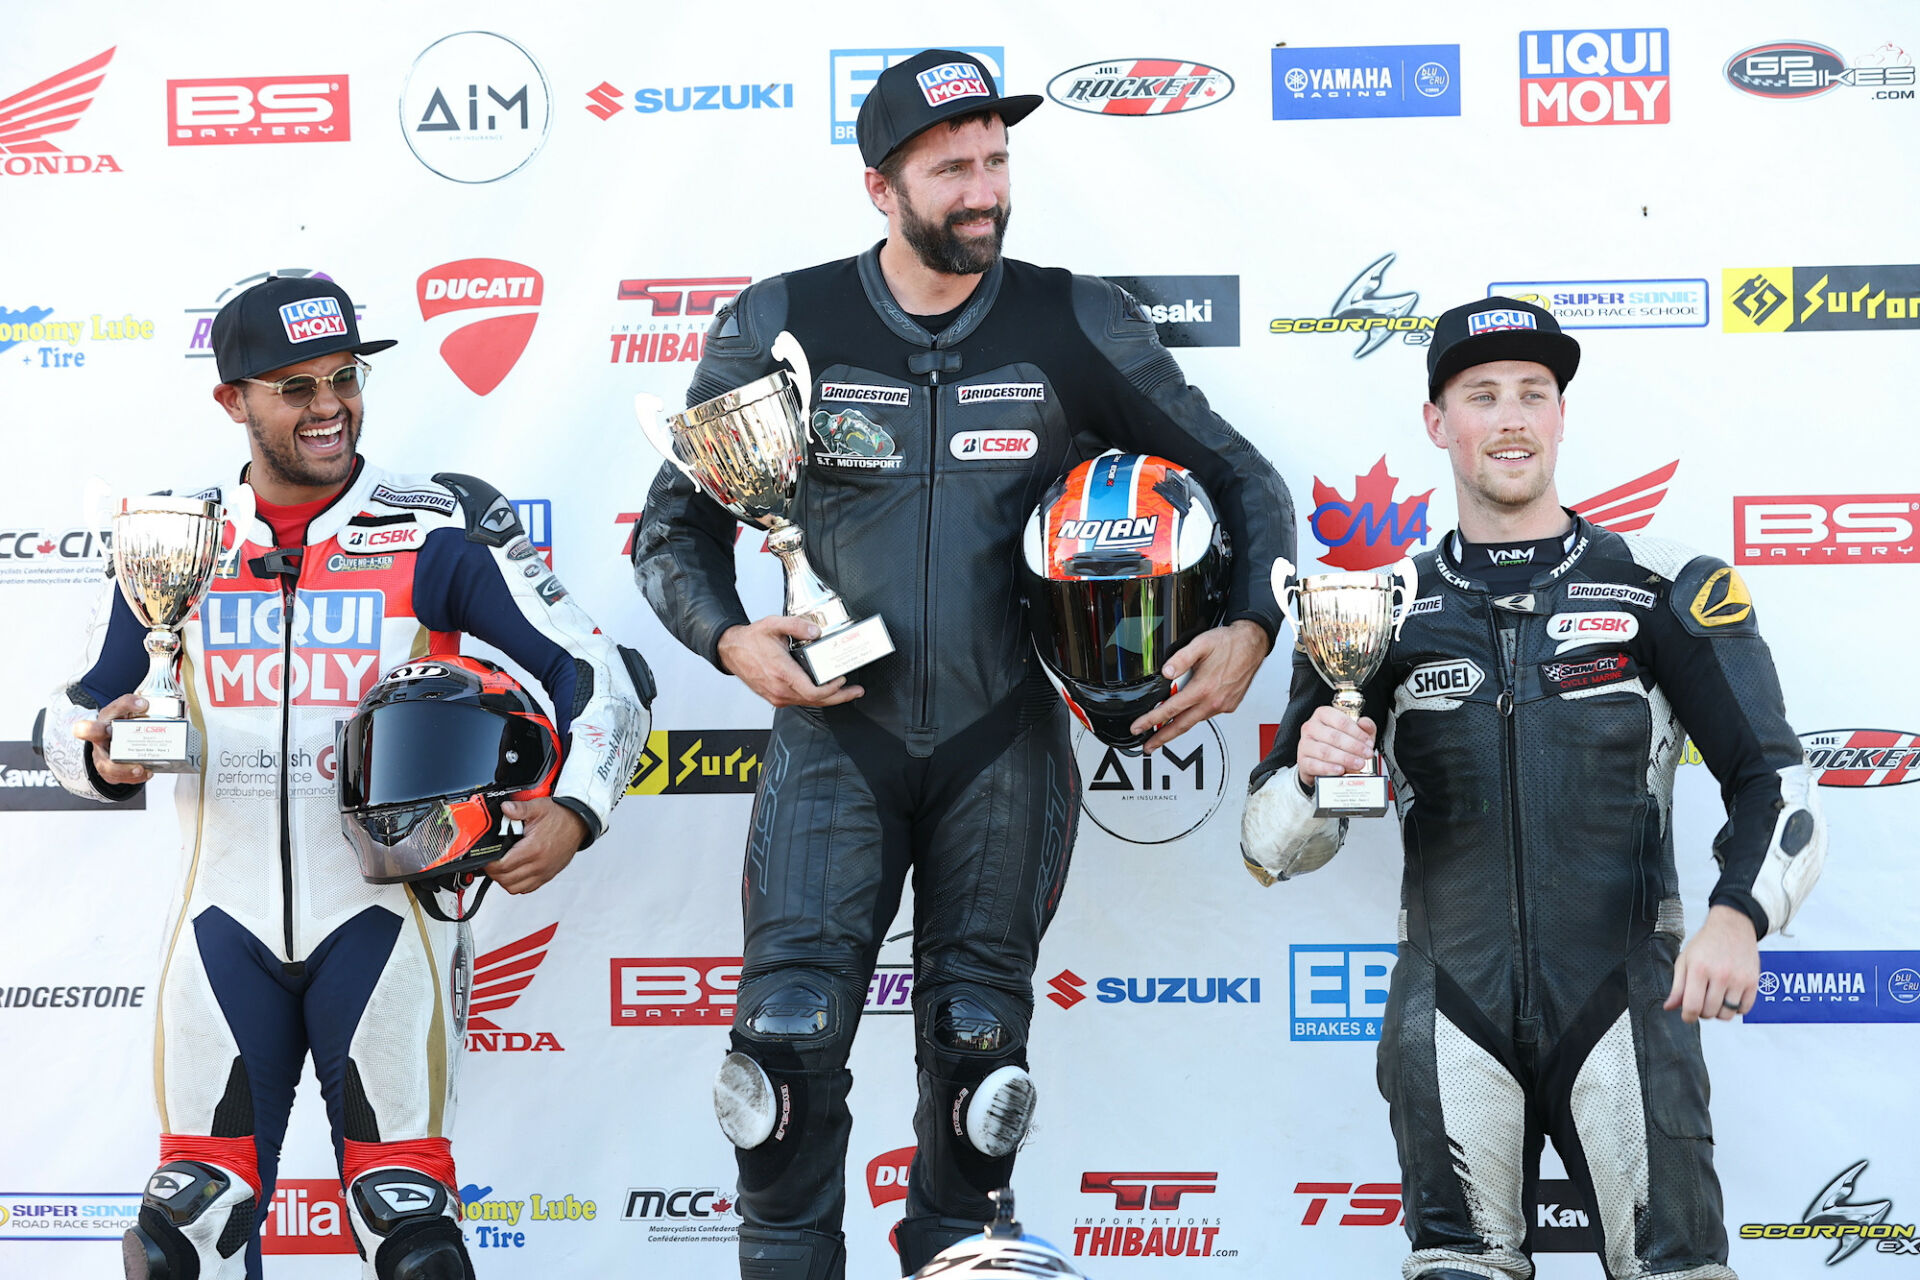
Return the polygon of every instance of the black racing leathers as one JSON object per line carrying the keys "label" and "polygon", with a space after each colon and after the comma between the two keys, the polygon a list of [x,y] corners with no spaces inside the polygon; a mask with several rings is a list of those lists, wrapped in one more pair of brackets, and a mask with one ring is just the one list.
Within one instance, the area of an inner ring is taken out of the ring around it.
{"label": "black racing leathers", "polygon": [[[1036,949],[1061,894],[1076,823],[1078,789],[1063,706],[1037,661],[1015,578],[1022,525],[1053,479],[1110,447],[1161,455],[1192,470],[1213,498],[1236,552],[1228,615],[1276,631],[1279,617],[1266,569],[1294,545],[1291,500],[1269,464],[1209,408],[1157,340],[1153,325],[1126,293],[1100,280],[1006,260],[990,269],[945,331],[929,335],[888,294],[875,252],[757,283],[716,320],[687,399],[700,402],[771,372],[773,338],[790,330],[812,361],[809,456],[797,504],[811,562],[856,617],[883,616],[897,650],[852,674],[866,695],[845,707],[778,712],[756,803],[743,880],[746,955],[731,1044],[766,1069],[783,1108],[772,1137],[739,1153],[742,1275],[773,1280],[838,1278],[848,1115],[846,1059],[882,938],[910,868],[915,876],[914,1010],[919,1071],[918,1148],[898,1240],[904,1273],[992,1217],[986,1193],[1008,1181],[1014,1156],[977,1150],[963,1122],[995,1072],[1025,1067]],[[721,633],[748,620],[734,588],[735,519],[668,466],[655,479],[635,546],[636,579],[668,629],[717,666]]]}
{"label": "black racing leathers", "polygon": [[[1728,817],[1712,848],[1722,872],[1709,900],[1745,911],[1761,936],[1785,923],[1816,877],[1825,848],[1813,787],[1743,583],[1726,564],[1662,541],[1620,536],[1576,518],[1561,562],[1500,593],[1461,573],[1452,540],[1416,559],[1421,586],[1381,670],[1363,689],[1395,790],[1405,854],[1399,955],[1382,1029],[1378,1070],[1402,1161],[1410,1278],[1437,1269],[1518,1278],[1532,1273],[1525,1240],[1543,1133],[1551,1136],[1589,1208],[1611,1276],[1730,1277],[1697,1027],[1662,1009],[1683,929],[1669,813],[1673,779],[1688,733],[1721,786]],[[1300,653],[1274,751],[1255,771],[1243,837],[1247,859],[1284,878],[1324,863],[1345,835],[1346,820],[1316,819],[1292,769],[1302,723],[1333,694]]]}

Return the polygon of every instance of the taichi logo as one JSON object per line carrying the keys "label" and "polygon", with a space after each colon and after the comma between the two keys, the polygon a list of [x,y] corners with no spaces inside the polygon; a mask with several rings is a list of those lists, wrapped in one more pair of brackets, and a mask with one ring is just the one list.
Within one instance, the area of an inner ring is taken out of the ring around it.
{"label": "taichi logo", "polygon": [[432,322],[442,316],[476,310],[485,313],[476,318],[462,318],[440,342],[439,352],[457,378],[477,395],[487,395],[501,384],[525,350],[535,326],[544,291],[542,273],[524,264],[500,259],[476,258],[447,262],[422,273],[417,282],[417,300],[424,321]]}
{"label": "taichi logo", "polygon": [[7,176],[67,175],[82,173],[117,173],[123,171],[111,154],[68,154],[46,139],[72,129],[91,104],[117,46],[0,99],[0,174]]}
{"label": "taichi logo", "polygon": [[400,106],[400,123],[409,148],[425,167],[442,177],[462,183],[487,183],[507,177],[527,164],[544,145],[551,123],[550,89],[542,68],[524,48],[507,37],[492,32],[466,31],[437,40],[417,57],[404,86]]}
{"label": "taichi logo", "polygon": [[1429,532],[1428,515],[1432,489],[1396,501],[1394,494],[1400,481],[1388,473],[1384,454],[1368,472],[1355,478],[1355,492],[1351,501],[1316,476],[1313,487],[1315,507],[1309,518],[1310,529],[1326,549],[1319,560],[1343,571],[1367,571],[1391,564],[1412,553],[1415,545],[1425,546]]}
{"label": "taichi logo", "polygon": [[488,1016],[511,1008],[531,984],[558,929],[556,923],[480,955],[474,960],[467,1023],[467,1048],[469,1052],[565,1050],[551,1032],[530,1033],[504,1030]]}

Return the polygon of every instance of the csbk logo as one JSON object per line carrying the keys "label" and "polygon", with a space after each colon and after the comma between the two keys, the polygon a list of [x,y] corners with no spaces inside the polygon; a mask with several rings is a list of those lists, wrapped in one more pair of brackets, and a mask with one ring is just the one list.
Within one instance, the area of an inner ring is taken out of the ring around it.
{"label": "csbk logo", "polygon": [[1005,458],[1024,459],[1033,457],[1038,452],[1038,438],[1032,431],[1019,430],[1015,431],[975,431],[956,434],[949,443],[952,456],[963,461],[988,461]]}
{"label": "csbk logo", "polygon": [[531,338],[543,297],[543,279],[539,271],[524,264],[501,259],[475,258],[447,262],[423,272],[417,280],[417,299],[423,320],[430,321],[447,314],[477,309],[493,313],[459,323],[440,341],[439,352],[457,378],[475,394],[485,396],[497,388],[516,364]]}
{"label": "csbk logo", "polygon": [[1824,730],[1800,735],[1808,765],[1814,772],[1817,785],[1843,787],[1874,787],[1903,785],[1920,779],[1920,736],[1908,731],[1852,728]]}
{"label": "csbk logo", "polygon": [[1076,111],[1113,116],[1157,116],[1204,108],[1225,101],[1235,86],[1231,76],[1208,65],[1171,59],[1131,58],[1086,64],[1057,74],[1047,85],[1047,95],[1054,101]]}
{"label": "csbk logo", "polygon": [[1560,642],[1556,653],[1564,653],[1572,649],[1602,642],[1621,643],[1637,635],[1640,623],[1633,615],[1621,612],[1555,613],[1548,621],[1549,638]]}
{"label": "csbk logo", "polygon": [[121,172],[121,168],[110,154],[68,154],[46,140],[49,135],[71,130],[91,104],[117,48],[116,46],[0,100],[0,174],[15,176]]}

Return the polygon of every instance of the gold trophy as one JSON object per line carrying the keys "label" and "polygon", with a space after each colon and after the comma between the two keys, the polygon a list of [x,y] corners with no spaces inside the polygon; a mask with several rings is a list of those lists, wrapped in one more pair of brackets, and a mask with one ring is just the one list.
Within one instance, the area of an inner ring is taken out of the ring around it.
{"label": "gold trophy", "polygon": [[[1275,562],[1272,573],[1273,591],[1293,623],[1299,644],[1322,679],[1337,690],[1332,704],[1357,724],[1365,703],[1359,689],[1379,670],[1417,592],[1417,571],[1411,558],[1404,558],[1386,572],[1339,572],[1295,578],[1292,565],[1284,559]],[[1361,772],[1316,778],[1314,793],[1316,817],[1384,816],[1388,806],[1387,779],[1369,767]]]}
{"label": "gold trophy", "polygon": [[113,570],[122,593],[136,619],[150,629],[143,644],[150,658],[149,672],[134,692],[149,704],[145,715],[111,721],[109,757],[117,763],[137,763],[155,772],[188,772],[196,769],[185,696],[177,675],[181,645],[179,630],[208,593],[221,549],[223,530],[231,522],[239,539],[253,519],[252,487],[241,484],[226,504],[206,499],[163,495],[121,499],[112,504]]}

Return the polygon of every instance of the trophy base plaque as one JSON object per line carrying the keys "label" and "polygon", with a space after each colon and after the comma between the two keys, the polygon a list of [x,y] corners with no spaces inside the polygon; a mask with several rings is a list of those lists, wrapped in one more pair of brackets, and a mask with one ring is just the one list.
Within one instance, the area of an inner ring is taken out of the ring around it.
{"label": "trophy base plaque", "polygon": [[823,685],[893,652],[895,648],[883,618],[877,615],[829,631],[812,641],[795,646],[795,655],[816,684]]}
{"label": "trophy base plaque", "polygon": [[1334,777],[1324,775],[1316,780],[1314,791],[1315,817],[1377,817],[1386,814],[1388,806],[1387,778],[1378,774],[1357,774]]}
{"label": "trophy base plaque", "polygon": [[190,723],[183,719],[119,719],[111,722],[109,756],[115,763],[139,764],[154,772],[190,772],[198,767],[190,755]]}

